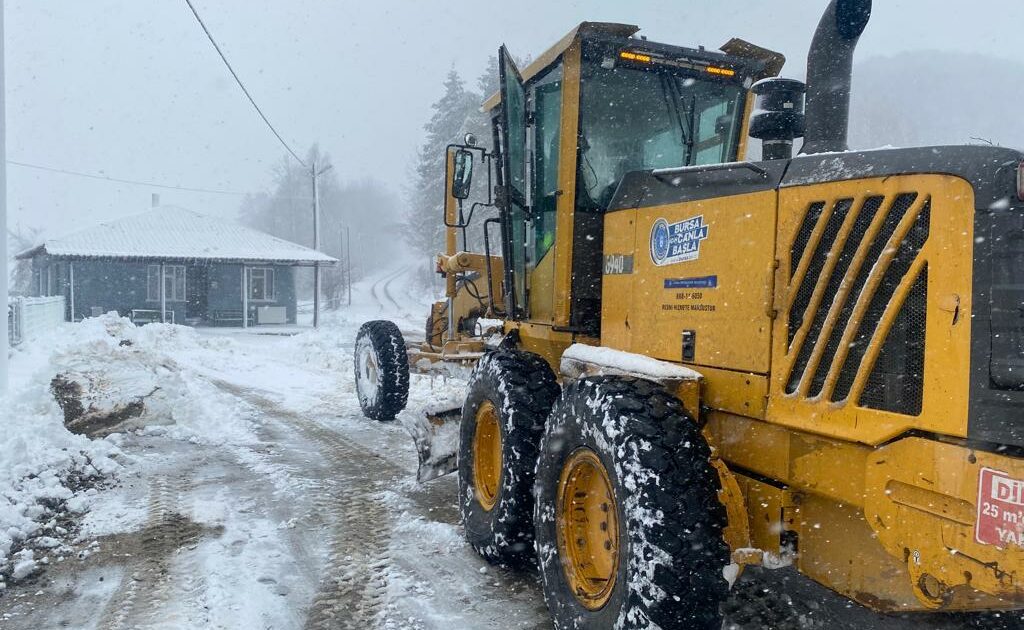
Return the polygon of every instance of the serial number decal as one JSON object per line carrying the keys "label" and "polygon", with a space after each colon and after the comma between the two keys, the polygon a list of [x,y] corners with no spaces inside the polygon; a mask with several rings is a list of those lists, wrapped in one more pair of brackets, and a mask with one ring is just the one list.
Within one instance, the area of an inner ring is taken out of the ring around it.
{"label": "serial number decal", "polygon": [[701,215],[670,224],[665,218],[658,218],[654,223],[651,229],[650,242],[650,254],[654,264],[660,266],[696,260],[699,258],[701,242],[708,238],[709,226],[704,223],[704,217]]}
{"label": "serial number decal", "polygon": [[1003,548],[1011,547],[1024,548],[1024,480],[1013,478],[1003,472],[988,468],[982,468],[979,477],[978,501],[976,525],[976,539],[979,543],[997,546]]}
{"label": "serial number decal", "polygon": [[609,254],[604,257],[604,266],[603,271],[604,275],[616,275],[633,274],[634,258],[632,254]]}
{"label": "serial number decal", "polygon": [[672,300],[661,304],[661,310],[665,312],[714,313],[717,309],[714,292],[708,291],[708,289],[718,289],[718,276],[709,276],[682,278],[665,278],[664,283],[664,288],[674,290],[674,292],[664,294],[663,299]]}

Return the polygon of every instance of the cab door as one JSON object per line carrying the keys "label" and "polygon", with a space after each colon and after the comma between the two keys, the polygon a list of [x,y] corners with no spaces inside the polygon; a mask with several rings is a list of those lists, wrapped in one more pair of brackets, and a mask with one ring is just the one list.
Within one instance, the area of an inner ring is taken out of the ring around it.
{"label": "cab door", "polygon": [[499,133],[502,166],[501,170],[502,182],[505,194],[502,203],[502,225],[505,278],[505,303],[511,319],[523,319],[528,311],[527,274],[527,222],[529,218],[526,138],[527,132],[526,90],[520,73],[506,47],[499,48],[499,72],[501,103]]}
{"label": "cab door", "polygon": [[563,193],[559,179],[560,169],[562,114],[562,63],[558,62],[534,81],[528,91],[531,124],[529,130],[532,181],[531,192],[531,224],[528,233],[527,251],[528,287],[530,297],[529,314],[531,321],[549,323],[554,319],[556,241],[558,202]]}

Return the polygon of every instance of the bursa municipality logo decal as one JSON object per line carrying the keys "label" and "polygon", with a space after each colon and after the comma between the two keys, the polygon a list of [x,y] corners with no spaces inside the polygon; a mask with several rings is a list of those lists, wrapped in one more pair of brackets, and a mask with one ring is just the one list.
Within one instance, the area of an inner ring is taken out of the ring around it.
{"label": "bursa municipality logo decal", "polygon": [[695,260],[699,258],[701,242],[708,238],[709,226],[705,224],[702,215],[671,224],[664,217],[656,220],[651,230],[650,245],[651,256],[654,263],[660,266]]}

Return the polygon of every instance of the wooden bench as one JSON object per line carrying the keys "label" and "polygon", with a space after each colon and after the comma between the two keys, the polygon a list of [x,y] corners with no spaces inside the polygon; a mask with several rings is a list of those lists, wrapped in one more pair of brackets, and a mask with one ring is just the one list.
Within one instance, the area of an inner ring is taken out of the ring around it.
{"label": "wooden bench", "polygon": [[[132,309],[130,312],[130,320],[137,325],[142,325],[152,323],[161,323],[161,311],[153,309]],[[166,310],[167,322],[174,323],[174,310]]]}
{"label": "wooden bench", "polygon": [[[241,309],[235,310],[215,310],[211,312],[210,318],[212,322],[217,324],[234,322],[241,327],[243,320],[243,314]],[[252,318],[249,318],[249,324],[252,324]]]}

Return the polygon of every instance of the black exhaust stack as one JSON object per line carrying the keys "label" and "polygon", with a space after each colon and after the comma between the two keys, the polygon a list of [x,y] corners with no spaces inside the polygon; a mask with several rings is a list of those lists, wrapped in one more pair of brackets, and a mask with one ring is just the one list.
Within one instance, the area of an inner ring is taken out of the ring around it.
{"label": "black exhaust stack", "polygon": [[845,151],[849,149],[847,144],[853,56],[858,41],[870,18],[872,6],[872,0],[831,0],[819,24],[809,51],[807,69],[806,128],[801,153],[807,154]]}

